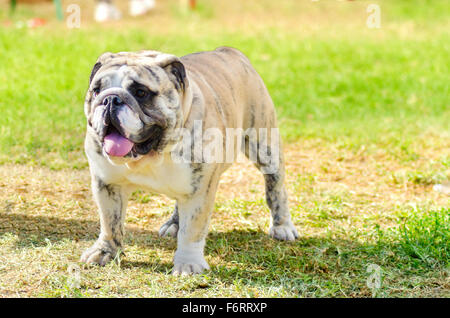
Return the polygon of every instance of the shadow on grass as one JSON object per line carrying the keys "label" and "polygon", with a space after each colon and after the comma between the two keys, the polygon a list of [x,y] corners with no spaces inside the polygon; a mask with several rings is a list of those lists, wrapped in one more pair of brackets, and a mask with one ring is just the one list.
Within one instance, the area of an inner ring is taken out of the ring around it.
{"label": "shadow on grass", "polygon": [[[370,263],[370,258],[374,259],[375,255],[367,252],[367,248],[373,252],[378,248],[374,245],[367,247],[349,240],[332,240],[324,237],[310,238],[301,237],[294,242],[277,241],[271,238],[264,231],[249,231],[237,229],[224,232],[210,232],[207,238],[205,250],[205,256],[211,267],[211,271],[207,275],[233,284],[237,281],[241,281],[246,284],[253,284],[257,285],[272,282],[276,283],[285,280],[288,285],[294,284],[296,279],[303,279],[310,275],[316,275],[329,277],[357,271],[365,278],[365,269]],[[158,238],[157,233],[132,232],[127,235],[125,250],[131,245],[148,249],[162,249],[173,252],[176,250],[176,239]],[[121,264],[124,268],[137,267],[157,273],[170,273],[173,263],[149,258],[143,261],[128,261],[125,256]]]}
{"label": "shadow on grass", "polygon": [[[80,219],[63,218],[48,216],[40,216],[11,213],[0,213],[0,235],[7,233],[11,233],[18,236],[17,246],[24,248],[32,248],[47,245],[47,241],[56,242],[66,239],[77,241],[93,241],[97,239],[99,232],[99,221]],[[126,231],[128,234],[137,235],[140,237],[151,236],[157,236],[157,233],[127,226]]]}
{"label": "shadow on grass", "polygon": [[95,239],[98,232],[99,226],[98,222],[94,222],[89,220],[72,219],[68,219],[49,216],[40,216],[10,213],[0,213],[0,235],[7,233],[11,233],[17,235],[19,239],[16,244],[20,247],[34,247],[47,245],[47,241],[56,242],[63,239],[84,240],[90,240]]}
{"label": "shadow on grass", "polygon": [[[346,290],[346,295],[370,296],[370,291],[365,284],[368,276],[367,269],[370,264],[379,264],[385,272],[395,272],[407,269],[413,275],[416,270],[433,273],[433,269],[424,267],[413,258],[403,256],[398,253],[400,242],[391,241],[391,244],[363,243],[351,240],[325,237],[301,237],[296,242],[286,242],[273,240],[263,231],[249,231],[238,229],[225,232],[210,232],[207,238],[205,253],[212,270],[207,275],[224,283],[260,286],[295,290],[303,295],[316,294],[318,288],[334,296],[341,293],[342,288]],[[99,221],[76,219],[68,219],[46,216],[34,216],[10,213],[0,213],[0,234],[13,233],[20,239],[15,243],[18,248],[32,248],[63,240],[76,241],[95,241],[99,231]],[[169,274],[172,268],[172,262],[150,256],[143,260],[126,259],[127,249],[136,248],[148,250],[162,250],[174,252],[176,248],[176,239],[159,238],[157,232],[127,225],[125,243],[125,254],[121,262],[121,268],[139,268],[145,271],[163,274]]]}
{"label": "shadow on grass", "polygon": [[[274,240],[266,233],[261,231],[249,231],[236,229],[225,232],[210,232],[207,238],[205,253],[207,257],[213,258],[217,257],[227,262],[231,262],[235,264],[266,266],[272,266],[279,263],[285,265],[297,266],[295,262],[291,264],[292,258],[301,259],[306,256],[305,249],[318,254],[329,254],[331,249],[338,251],[330,245],[344,246],[352,249],[357,248],[352,241],[338,241],[325,238],[301,238],[294,242],[286,242]],[[99,221],[80,219],[68,219],[49,216],[40,216],[10,213],[0,213],[0,234],[11,233],[18,236],[17,246],[23,248],[30,248],[48,245],[47,241],[56,242],[63,240],[84,241],[93,241],[98,238],[99,228]],[[176,239],[170,238],[160,238],[157,232],[131,226],[126,226],[125,247],[133,245],[147,249],[163,249],[175,252],[176,246]],[[146,267],[146,262],[138,262],[135,266]],[[148,262],[149,267],[153,267],[154,263]]]}

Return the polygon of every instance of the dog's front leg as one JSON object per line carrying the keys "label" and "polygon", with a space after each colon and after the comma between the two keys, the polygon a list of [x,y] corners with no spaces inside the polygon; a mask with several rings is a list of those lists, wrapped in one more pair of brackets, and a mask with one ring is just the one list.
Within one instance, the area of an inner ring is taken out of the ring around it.
{"label": "dog's front leg", "polygon": [[177,250],[174,257],[174,264],[173,275],[179,275],[199,274],[209,267],[204,257],[204,248],[210,220],[210,216],[213,209],[218,180],[218,176],[213,176],[207,187],[188,200],[184,201],[178,201],[177,203],[179,218],[179,228],[177,236]]}
{"label": "dog's front leg", "polygon": [[92,182],[92,190],[95,201],[99,208],[100,224],[100,234],[98,240],[88,249],[81,255],[81,262],[96,264],[103,266],[114,258],[122,245],[124,230],[124,222],[128,196],[125,190],[120,185],[106,184],[98,177],[93,177]]}

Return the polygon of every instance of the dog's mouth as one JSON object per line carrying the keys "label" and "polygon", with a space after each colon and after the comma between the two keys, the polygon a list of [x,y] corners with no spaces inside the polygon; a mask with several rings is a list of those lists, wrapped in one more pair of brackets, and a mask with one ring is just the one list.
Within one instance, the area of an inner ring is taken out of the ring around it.
{"label": "dog's mouth", "polygon": [[[108,93],[105,91],[104,95],[97,97],[96,101],[96,105],[92,115],[89,119],[89,123],[96,132],[101,142],[104,153],[113,157],[135,157],[148,154],[152,150],[158,152],[166,127],[166,122],[162,120],[162,116],[156,110],[149,113],[140,112],[140,110],[135,110],[126,103],[127,95],[122,96],[116,92]],[[135,108],[140,107],[135,104]]]}
{"label": "dog's mouth", "polygon": [[157,150],[160,142],[162,138],[163,130],[160,126],[154,125],[148,130],[148,134],[146,139],[142,142],[136,143],[129,139],[123,136],[113,125],[109,125],[106,132],[105,136],[103,139],[103,149],[109,156],[118,157],[130,157],[134,158],[140,155],[144,155],[148,154],[152,150]]}

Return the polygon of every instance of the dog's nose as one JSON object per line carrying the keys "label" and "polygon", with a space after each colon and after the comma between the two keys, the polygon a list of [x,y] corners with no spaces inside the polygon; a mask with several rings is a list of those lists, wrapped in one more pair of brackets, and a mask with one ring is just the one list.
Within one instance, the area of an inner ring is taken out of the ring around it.
{"label": "dog's nose", "polygon": [[124,103],[120,98],[119,96],[115,95],[110,95],[106,97],[105,97],[103,101],[103,105],[106,106],[120,106],[124,104]]}

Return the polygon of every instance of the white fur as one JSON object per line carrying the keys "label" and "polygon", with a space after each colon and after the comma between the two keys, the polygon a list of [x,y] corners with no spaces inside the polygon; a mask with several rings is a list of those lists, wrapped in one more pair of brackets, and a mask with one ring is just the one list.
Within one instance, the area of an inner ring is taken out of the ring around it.
{"label": "white fur", "polygon": [[173,198],[180,198],[192,192],[191,179],[191,171],[187,163],[174,163],[169,153],[165,153],[161,155],[156,155],[142,159],[138,162],[131,162],[126,165],[131,169],[126,173],[126,178],[129,183],[133,184],[152,192],[161,193]]}
{"label": "white fur", "polygon": [[137,113],[132,111],[129,106],[125,105],[124,104],[117,112],[117,117],[120,122],[121,126],[130,134],[137,135],[141,132],[144,127],[144,126]]}
{"label": "white fur", "polygon": [[[113,183],[129,188],[142,188],[148,191],[160,193],[176,199],[187,195],[192,192],[191,179],[191,171],[186,163],[174,163],[169,154],[156,155],[151,157],[142,158],[138,161],[131,161],[127,159],[111,157],[112,158],[105,158],[105,154],[101,155],[95,152],[93,147],[87,147],[86,153],[88,158],[91,174],[97,176],[106,183]],[[117,162],[119,160],[124,162]],[[87,137],[87,143],[89,142]]]}

